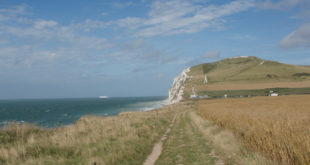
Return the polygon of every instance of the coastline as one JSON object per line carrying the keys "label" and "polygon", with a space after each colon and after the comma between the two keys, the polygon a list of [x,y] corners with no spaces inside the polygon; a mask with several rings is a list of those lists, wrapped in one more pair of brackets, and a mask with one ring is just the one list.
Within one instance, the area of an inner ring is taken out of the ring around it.
{"label": "coastline", "polygon": [[4,115],[0,115],[0,126],[6,125],[8,123],[17,123],[22,124],[26,123],[29,124],[36,125],[43,128],[50,128],[59,127],[67,125],[73,124],[82,117],[90,115],[93,116],[100,116],[104,117],[109,116],[116,116],[118,113],[130,111],[137,111],[139,112],[152,110],[160,108],[167,104],[166,97],[161,97],[137,97],[115,98],[102,99],[96,98],[61,99],[30,100],[25,100],[21,101],[17,100],[13,101],[0,101],[0,113]]}
{"label": "coastline", "polygon": [[[73,124],[68,125],[56,128],[42,128],[29,124],[12,124],[5,127],[0,131],[0,143],[2,143],[0,149],[0,163],[5,164],[28,164],[24,162],[33,162],[29,164],[40,164],[41,161],[59,164],[77,164],[73,162],[79,162],[83,164],[89,164],[95,162],[99,163],[103,162],[107,164],[122,164],[125,162],[132,164],[142,164],[146,156],[152,149],[153,145],[166,129],[167,125],[182,104],[174,104],[165,106],[150,111],[136,112],[127,112],[121,113],[116,116],[101,117],[92,115],[83,116]],[[40,159],[35,158],[39,155]],[[116,139],[117,143],[113,143]],[[134,161],[131,157],[135,157]],[[98,155],[104,155],[103,157]]]}

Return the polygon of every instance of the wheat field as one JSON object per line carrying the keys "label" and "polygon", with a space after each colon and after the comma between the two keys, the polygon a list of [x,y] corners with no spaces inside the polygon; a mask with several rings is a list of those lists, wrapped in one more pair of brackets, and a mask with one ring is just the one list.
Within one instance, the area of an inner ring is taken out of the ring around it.
{"label": "wheat field", "polygon": [[198,111],[203,117],[226,129],[231,130],[239,139],[243,143],[250,148],[261,153],[270,158],[276,160],[281,164],[286,165],[305,165],[310,164],[310,95],[301,95],[299,96],[264,97],[233,99],[207,100],[202,100],[198,102]]}

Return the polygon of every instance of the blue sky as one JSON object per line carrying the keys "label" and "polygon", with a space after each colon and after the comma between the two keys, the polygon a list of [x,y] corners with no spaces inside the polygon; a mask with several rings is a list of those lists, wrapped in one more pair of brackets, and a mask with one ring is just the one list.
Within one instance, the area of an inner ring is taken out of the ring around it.
{"label": "blue sky", "polygon": [[199,63],[210,62],[237,55],[248,56],[255,56],[265,59],[274,60],[286,63],[304,65],[310,65],[310,2],[306,0],[284,0],[280,1],[262,0],[235,0],[231,1],[203,0],[147,0],[125,1],[91,0],[87,1],[77,0],[30,1],[14,0],[0,0],[0,99],[19,98],[96,97],[100,95],[117,96],[166,96],[174,78],[185,68]]}

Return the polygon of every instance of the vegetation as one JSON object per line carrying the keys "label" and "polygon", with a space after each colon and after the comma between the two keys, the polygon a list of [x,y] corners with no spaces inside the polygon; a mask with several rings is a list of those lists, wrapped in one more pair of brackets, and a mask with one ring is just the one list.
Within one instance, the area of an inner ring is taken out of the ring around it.
{"label": "vegetation", "polygon": [[202,91],[198,92],[198,95],[207,95],[210,97],[223,97],[226,93],[228,97],[243,97],[262,96],[267,96],[269,95],[271,91],[276,93],[280,95],[287,95],[306,94],[310,94],[310,88],[267,88],[269,89],[265,89],[247,90],[224,90],[206,91]]}
{"label": "vegetation", "polygon": [[310,73],[306,73],[304,72],[302,73],[296,73],[292,75],[298,77],[306,76],[310,76]]}
{"label": "vegetation", "polygon": [[199,113],[207,119],[212,121],[223,128],[231,130],[246,146],[262,153],[270,158],[278,161],[282,164],[299,165],[309,164],[310,160],[310,126],[309,128],[310,122],[310,95],[302,95],[300,96],[263,97],[236,99],[204,100],[199,101],[198,110],[199,108]]}
{"label": "vegetation", "polygon": [[200,115],[196,114],[196,112],[191,112],[190,114],[191,122],[194,128],[200,132],[204,138],[206,142],[212,149],[210,155],[216,158],[215,164],[239,165],[276,165],[277,163],[260,155],[260,154],[247,149],[244,145],[242,145],[234,135],[229,131],[222,129],[211,121],[203,119]]}
{"label": "vegetation", "polygon": [[[187,81],[184,91],[184,95],[187,99],[192,93],[192,87],[194,87],[199,94],[207,94],[211,96],[219,96],[229,92],[229,94],[236,95],[268,95],[265,90],[269,90],[269,88],[310,88],[310,67],[306,66],[298,66],[286,64],[260,59],[256,57],[242,57],[238,58],[228,58],[215,62],[202,64],[191,67],[189,75],[193,77]],[[284,91],[289,91],[293,94],[297,94],[302,93],[301,89],[295,89],[298,91],[288,90],[290,89],[279,90],[285,93],[282,94],[289,94]],[[207,75],[208,81],[207,85],[204,83],[205,75]],[[222,92],[217,92],[217,90],[222,90]],[[250,91],[242,91],[244,90],[252,90]]]}
{"label": "vegetation", "polygon": [[256,165],[261,165],[274,164],[255,153],[248,151],[229,133],[220,129],[196,114],[196,105],[191,102],[185,102],[165,107],[156,111],[123,113],[115,117],[106,117],[106,118],[90,116],[81,118],[76,124],[60,128],[48,129],[42,129],[32,125],[24,124],[21,125],[16,123],[7,125],[0,132],[0,164],[29,164],[33,165],[38,164],[95,164],[107,164],[111,165],[116,164],[142,164],[151,152],[155,143],[157,143],[169,126],[173,117],[176,116],[175,124],[171,126],[171,131],[165,137],[162,154],[155,164],[224,164]]}
{"label": "vegetation", "polygon": [[242,82],[246,83],[261,82],[275,82],[292,81],[309,80],[310,77],[304,77],[310,73],[310,68],[305,66],[297,66],[279,63],[273,61],[263,60],[256,57],[248,57],[246,58],[234,58],[226,59],[213,63],[201,64],[202,73],[208,75],[209,80],[209,84],[224,83],[226,84],[231,83]]}
{"label": "vegetation", "polygon": [[60,164],[91,164],[95,162],[98,164],[142,164],[147,155],[151,152],[153,145],[164,132],[169,122],[172,118],[175,112],[173,105],[160,110],[145,112],[135,112],[122,114],[116,117],[106,117],[106,118],[91,116],[81,118],[76,124],[54,129],[42,129],[32,125],[15,123],[7,125],[0,131],[0,164],[51,164],[55,165]]}
{"label": "vegetation", "polygon": [[164,143],[164,147],[161,155],[155,164],[159,165],[163,164],[167,165],[172,164],[186,164],[190,165],[209,164],[246,165],[274,165],[275,163],[255,153],[248,150],[241,144],[236,139],[231,132],[225,131],[212,123],[200,117],[197,113],[197,105],[193,102],[187,102],[185,107],[183,104],[178,110],[176,121],[167,139]]}
{"label": "vegetation", "polygon": [[211,64],[202,65],[202,69],[204,74],[206,74],[212,70],[215,69],[216,65],[216,63],[209,63]]}
{"label": "vegetation", "polygon": [[258,89],[275,88],[309,88],[310,86],[310,81],[308,80],[309,81],[282,82],[275,82],[257,83],[244,83],[226,84],[212,84],[202,85],[198,87],[197,88],[198,91],[206,91],[225,90],[254,90]]}
{"label": "vegetation", "polygon": [[206,141],[198,131],[194,129],[189,116],[189,111],[180,113],[175,125],[172,130],[171,134],[167,140],[164,144],[165,147],[162,154],[156,163],[158,165],[162,165],[189,164],[187,165],[194,164],[200,165],[209,164],[214,164],[215,158],[210,155],[211,151],[210,147],[206,145]]}

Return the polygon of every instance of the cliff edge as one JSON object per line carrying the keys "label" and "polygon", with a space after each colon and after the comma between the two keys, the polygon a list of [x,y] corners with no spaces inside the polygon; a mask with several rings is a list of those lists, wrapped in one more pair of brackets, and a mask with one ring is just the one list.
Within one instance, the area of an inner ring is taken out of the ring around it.
{"label": "cliff edge", "polygon": [[187,74],[190,72],[190,68],[188,68],[184,70],[183,71],[179,76],[174,79],[173,84],[170,90],[169,91],[169,96],[168,100],[170,104],[176,103],[182,100],[183,98],[184,91],[184,87],[186,83],[187,79],[188,79],[192,78]]}

